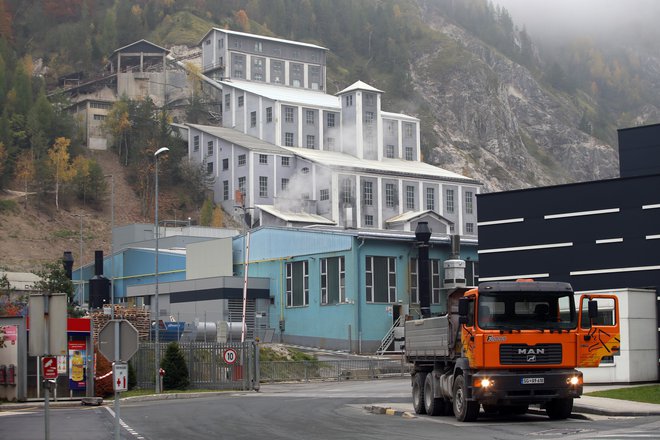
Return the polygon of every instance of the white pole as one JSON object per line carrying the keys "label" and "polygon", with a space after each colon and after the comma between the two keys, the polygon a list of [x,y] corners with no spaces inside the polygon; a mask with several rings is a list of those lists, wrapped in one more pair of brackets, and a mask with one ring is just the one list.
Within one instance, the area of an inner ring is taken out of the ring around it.
{"label": "white pole", "polygon": [[160,355],[159,338],[159,267],[158,263],[159,249],[159,235],[158,212],[158,170],[159,154],[170,150],[166,147],[162,147],[154,153],[155,159],[155,232],[156,236],[155,255],[155,299],[154,303],[155,313],[155,376],[155,391],[158,395],[161,391],[159,377],[160,379],[159,370]]}
{"label": "white pole", "polygon": [[249,261],[249,253],[250,231],[247,231],[245,239],[245,248],[244,271],[244,276],[243,297],[242,320],[242,325],[241,340],[242,344],[245,340],[246,326],[246,318],[247,296],[248,277]]}

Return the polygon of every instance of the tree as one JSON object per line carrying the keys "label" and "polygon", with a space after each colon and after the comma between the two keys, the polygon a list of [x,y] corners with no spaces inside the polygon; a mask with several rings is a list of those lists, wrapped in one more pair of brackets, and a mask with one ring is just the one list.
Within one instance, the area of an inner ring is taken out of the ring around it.
{"label": "tree", "polygon": [[221,227],[223,226],[223,222],[224,216],[223,211],[221,207],[216,205],[213,210],[211,225],[211,226],[216,227]]}
{"label": "tree", "polygon": [[240,26],[241,30],[245,32],[249,32],[250,30],[250,24],[249,19],[245,10],[241,9],[239,11],[235,12],[234,17],[234,19],[239,26]]}
{"label": "tree", "polygon": [[7,164],[6,162],[8,155],[7,150],[3,143],[1,141],[0,143],[0,190],[3,189],[6,182],[5,181],[7,174],[5,173],[5,169]]}
{"label": "tree", "polygon": [[185,359],[177,342],[171,342],[167,347],[165,355],[161,362],[161,366],[165,371],[163,382],[163,386],[164,390],[183,390],[188,388],[190,384],[189,373]]}
{"label": "tree", "polygon": [[35,174],[35,166],[34,161],[32,155],[29,151],[24,151],[18,158],[16,165],[16,170],[15,177],[24,184],[25,200],[25,205],[27,208],[28,196],[29,184],[33,181]]}
{"label": "tree", "polygon": [[55,139],[55,143],[48,152],[49,162],[49,166],[54,176],[55,188],[55,204],[58,211],[59,209],[59,195],[60,185],[69,181],[75,176],[75,170],[71,164],[68,149],[70,145],[70,140],[62,137]]}
{"label": "tree", "polygon": [[60,259],[55,261],[46,263],[39,270],[32,272],[39,276],[40,280],[34,283],[32,288],[43,293],[65,293],[67,296],[68,312],[69,316],[75,316],[79,315],[74,308],[73,302],[74,286],[72,280],[67,275],[63,265],[63,261]]}
{"label": "tree", "polygon": [[200,216],[200,225],[205,226],[210,226],[213,219],[213,214],[214,204],[212,200],[209,198],[204,201],[201,209]]}

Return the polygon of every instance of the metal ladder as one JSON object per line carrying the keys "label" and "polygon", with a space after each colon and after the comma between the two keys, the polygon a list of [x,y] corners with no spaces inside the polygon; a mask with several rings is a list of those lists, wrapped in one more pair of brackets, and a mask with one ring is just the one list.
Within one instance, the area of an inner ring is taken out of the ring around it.
{"label": "metal ladder", "polygon": [[387,349],[394,340],[394,332],[395,328],[400,326],[401,321],[402,317],[400,315],[382,340],[380,345],[375,354],[382,355],[387,352]]}

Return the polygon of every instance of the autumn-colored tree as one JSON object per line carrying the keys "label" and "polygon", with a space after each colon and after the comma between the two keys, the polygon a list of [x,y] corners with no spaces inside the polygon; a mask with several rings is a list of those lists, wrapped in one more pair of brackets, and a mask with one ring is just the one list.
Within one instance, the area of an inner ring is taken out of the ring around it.
{"label": "autumn-colored tree", "polygon": [[212,227],[223,227],[224,215],[222,208],[220,206],[216,205],[213,210],[213,212],[211,224]]}
{"label": "autumn-colored tree", "polygon": [[49,160],[48,164],[53,174],[55,186],[55,201],[56,209],[59,210],[59,195],[60,185],[69,181],[75,176],[75,170],[70,162],[70,157],[68,149],[70,145],[70,140],[63,137],[58,137],[48,153]]}
{"label": "autumn-colored tree", "polygon": [[27,208],[29,184],[33,181],[35,175],[35,164],[32,155],[29,151],[24,151],[18,158],[16,165],[15,177],[24,184],[25,200],[25,205]]}
{"label": "autumn-colored tree", "polygon": [[117,153],[121,161],[123,151],[125,150],[125,162],[127,165],[128,157],[128,153],[127,136],[131,126],[129,119],[128,101],[122,99],[122,100],[115,102],[115,103],[107,115],[104,127],[113,138],[117,149]]}
{"label": "autumn-colored tree", "polygon": [[241,9],[234,13],[234,19],[239,26],[240,26],[241,30],[245,32],[249,32],[250,30],[250,24],[248,16],[245,10]]}
{"label": "autumn-colored tree", "polygon": [[6,0],[0,0],[0,37],[4,38],[10,41],[13,39],[13,34],[12,23],[13,19],[10,11],[5,1]]}

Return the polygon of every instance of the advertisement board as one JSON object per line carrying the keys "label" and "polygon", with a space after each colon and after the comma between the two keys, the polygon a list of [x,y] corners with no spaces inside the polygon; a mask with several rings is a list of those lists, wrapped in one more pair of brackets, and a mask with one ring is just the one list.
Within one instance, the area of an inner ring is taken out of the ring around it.
{"label": "advertisement board", "polygon": [[71,390],[84,390],[86,387],[86,371],[87,367],[86,346],[86,340],[72,340],[68,342],[69,372],[69,384]]}

